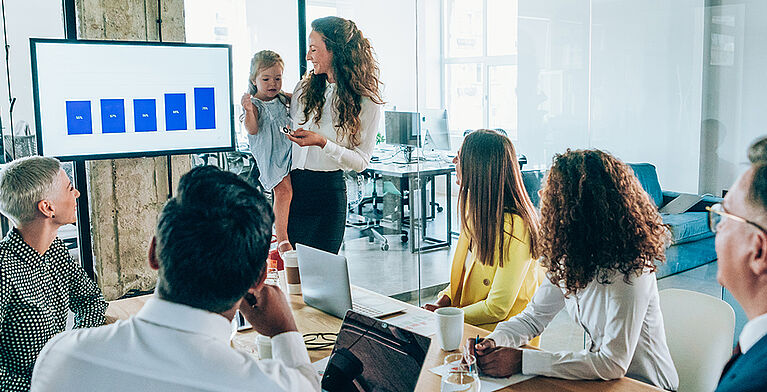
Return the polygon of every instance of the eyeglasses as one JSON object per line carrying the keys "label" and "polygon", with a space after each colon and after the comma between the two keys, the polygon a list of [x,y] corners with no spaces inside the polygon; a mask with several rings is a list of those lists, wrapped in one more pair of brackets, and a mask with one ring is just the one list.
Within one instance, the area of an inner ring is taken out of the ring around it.
{"label": "eyeglasses", "polygon": [[308,333],[303,335],[305,347],[309,350],[319,350],[328,348],[332,347],[335,343],[337,337],[337,333]]}
{"label": "eyeglasses", "polygon": [[724,219],[731,219],[743,223],[749,224],[755,227],[767,235],[767,230],[766,230],[758,224],[746,219],[729,213],[725,211],[721,203],[717,203],[713,205],[705,208],[708,212],[708,222],[709,230],[714,233],[717,233],[717,227]]}

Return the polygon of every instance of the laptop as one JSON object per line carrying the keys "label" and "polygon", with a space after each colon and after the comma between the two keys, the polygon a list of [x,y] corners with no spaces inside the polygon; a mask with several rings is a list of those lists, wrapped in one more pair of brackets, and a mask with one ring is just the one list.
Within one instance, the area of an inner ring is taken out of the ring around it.
{"label": "laptop", "polygon": [[691,208],[704,198],[700,195],[683,193],[678,196],[669,202],[659,210],[660,213],[667,214],[680,214],[685,212]]}
{"label": "laptop", "polygon": [[321,384],[324,391],[414,391],[431,342],[430,338],[406,330],[383,321],[368,317],[350,310],[346,314],[324,373]]}
{"label": "laptop", "polygon": [[372,317],[380,317],[404,311],[405,308],[393,302],[374,296],[366,296],[362,293],[352,298],[346,258],[301,244],[297,244],[296,248],[303,299],[306,304],[342,319],[349,308]]}

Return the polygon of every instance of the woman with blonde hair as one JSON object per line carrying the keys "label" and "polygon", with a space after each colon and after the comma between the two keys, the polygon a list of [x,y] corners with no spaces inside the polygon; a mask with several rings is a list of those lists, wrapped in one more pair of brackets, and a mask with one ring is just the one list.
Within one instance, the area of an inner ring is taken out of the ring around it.
{"label": "woman with blonde hair", "polygon": [[367,167],[376,141],[381,105],[379,70],[370,43],[352,21],[332,16],[314,20],[309,38],[309,48],[306,59],[313,63],[313,70],[307,73],[294,90],[290,107],[290,114],[296,129],[289,137],[294,143],[291,175],[293,193],[288,222],[288,234],[291,242],[304,244],[336,254],[343,240],[346,214],[346,189],[342,170],[364,171]]}
{"label": "woman with blonde hair", "polygon": [[43,346],[55,335],[65,330],[68,310],[74,312],[74,328],[100,327],[105,321],[104,315],[107,305],[98,286],[90,280],[81,266],[73,260],[64,242],[56,236],[59,228],[76,222],[76,199],[80,196],[56,158],[34,156],[15,160],[4,166],[0,172],[0,212],[13,222],[14,227],[0,243],[0,354],[0,391],[28,391],[35,362]]}
{"label": "woman with blonde hair", "polygon": [[[452,263],[450,285],[438,295],[438,302],[423,306],[428,310],[451,306],[463,308],[466,322],[492,331],[498,322],[504,321],[517,314],[525,308],[544,278],[537,260],[536,246],[538,241],[539,218],[525,188],[513,145],[507,137],[491,130],[479,130],[468,134],[455,160],[457,180],[460,187],[459,208],[462,229]],[[531,343],[537,345],[537,340]]]}

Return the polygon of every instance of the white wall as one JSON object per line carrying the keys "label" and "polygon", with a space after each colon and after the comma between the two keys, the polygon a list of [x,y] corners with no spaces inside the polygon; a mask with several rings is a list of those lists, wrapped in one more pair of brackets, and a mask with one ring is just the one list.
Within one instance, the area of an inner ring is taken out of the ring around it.
{"label": "white wall", "polygon": [[[9,50],[11,91],[16,100],[13,112],[14,122],[25,121],[29,123],[31,131],[35,132],[34,107],[32,90],[29,37],[50,38],[64,38],[62,4],[61,0],[26,0],[24,1],[5,1],[5,9]],[[8,79],[6,75],[6,60],[4,51],[0,50],[0,113],[5,135],[10,135],[9,127],[10,109],[8,97]],[[5,42],[0,42],[1,47]]]}
{"label": "white wall", "polygon": [[656,165],[662,189],[696,193],[698,186],[702,83],[703,0],[667,0],[634,1],[592,0],[592,18],[590,138],[588,145],[608,150],[627,162],[649,162]]}
{"label": "white wall", "polygon": [[767,71],[767,46],[764,39],[767,34],[767,2],[760,0],[721,0],[714,6],[707,7],[706,17],[707,29],[705,38],[704,63],[704,95],[701,155],[701,167],[700,186],[703,191],[720,195],[722,190],[729,189],[739,175],[749,167],[746,153],[748,146],[755,138],[767,134]]}
{"label": "white wall", "polygon": [[518,101],[519,151],[527,155],[532,167],[548,167],[553,154],[563,152],[568,148],[598,148],[607,150],[628,162],[650,162],[657,166],[662,188],[696,193],[698,186],[698,157],[701,111],[703,0],[647,1],[623,0],[519,0],[519,64]]}

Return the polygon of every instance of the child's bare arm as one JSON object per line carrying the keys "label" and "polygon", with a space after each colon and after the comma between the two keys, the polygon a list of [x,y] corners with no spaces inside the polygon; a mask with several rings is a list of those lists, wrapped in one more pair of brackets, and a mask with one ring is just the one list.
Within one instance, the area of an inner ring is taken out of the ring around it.
{"label": "child's bare arm", "polygon": [[254,135],[258,133],[258,114],[259,116],[258,110],[252,102],[251,99],[251,94],[245,93],[241,100],[241,104],[245,112],[243,122],[246,129],[249,134]]}

